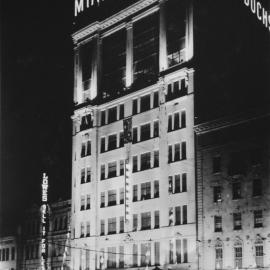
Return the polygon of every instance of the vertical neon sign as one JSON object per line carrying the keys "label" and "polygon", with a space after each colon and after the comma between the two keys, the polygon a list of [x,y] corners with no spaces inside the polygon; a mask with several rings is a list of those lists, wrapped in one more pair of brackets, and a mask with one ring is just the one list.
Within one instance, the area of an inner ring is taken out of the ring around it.
{"label": "vertical neon sign", "polygon": [[43,173],[42,184],[42,194],[41,217],[41,228],[42,226],[41,235],[41,268],[42,270],[46,270],[47,268],[47,257],[48,245],[47,241],[48,225],[48,175],[47,177],[46,173]]}

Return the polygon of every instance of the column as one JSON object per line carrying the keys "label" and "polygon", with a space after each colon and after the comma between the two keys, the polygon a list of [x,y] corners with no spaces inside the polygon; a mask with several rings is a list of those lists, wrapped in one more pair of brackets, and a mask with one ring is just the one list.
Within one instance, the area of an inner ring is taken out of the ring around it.
{"label": "column", "polygon": [[167,69],[168,68],[167,57],[167,48],[166,33],[166,29],[165,4],[165,0],[160,0],[159,6],[160,8],[160,24],[159,41],[160,45],[159,54],[159,70],[160,72]]}
{"label": "column", "polygon": [[126,26],[127,35],[126,48],[126,87],[130,87],[132,85],[133,81],[133,26],[132,22],[128,22]]}
{"label": "column", "polygon": [[73,101],[80,103],[78,104],[82,103],[82,66],[80,56],[81,58],[80,51],[80,47],[78,47],[75,51],[75,86],[74,95],[76,95],[77,96],[73,98],[77,100],[75,100]]}
{"label": "column", "polygon": [[186,9],[186,33],[185,37],[186,49],[186,61],[188,61],[192,59],[194,54],[194,48],[193,29],[193,1],[188,1]]}
{"label": "column", "polygon": [[94,37],[93,42],[92,65],[92,78],[90,94],[90,99],[92,100],[97,96],[98,86],[98,77],[99,59],[100,50],[99,47],[99,36],[98,34]]}

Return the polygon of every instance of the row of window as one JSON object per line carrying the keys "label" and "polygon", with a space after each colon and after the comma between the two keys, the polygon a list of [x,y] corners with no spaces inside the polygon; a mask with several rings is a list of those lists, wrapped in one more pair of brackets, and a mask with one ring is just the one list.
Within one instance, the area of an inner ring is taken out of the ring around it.
{"label": "row of window", "polygon": [[90,199],[90,194],[86,194],[88,195],[82,195],[81,198],[81,204],[80,209],[81,211],[85,210],[89,210],[91,207],[91,203],[90,201],[91,197]]}
{"label": "row of window", "polygon": [[107,205],[105,205],[106,198],[105,197],[105,192],[101,192],[100,198],[101,196],[100,203],[100,207],[102,208],[106,206],[113,206],[119,204],[124,204],[124,188],[121,188],[119,191],[120,196],[119,197],[119,202],[117,199],[117,190],[110,190],[106,193],[108,194],[107,199]]}
{"label": "row of window", "polygon": [[101,126],[112,123],[116,121],[124,119],[124,114],[125,109],[124,104],[119,104],[121,105],[117,106],[111,108],[107,110],[101,111]]}
{"label": "row of window", "polygon": [[88,221],[86,222],[81,222],[80,227],[80,236],[81,238],[86,237],[90,237],[90,222]]}
{"label": "row of window", "polygon": [[91,182],[91,168],[89,167],[85,168],[82,168],[81,171],[81,184],[87,183]]}
{"label": "row of window", "polygon": [[68,220],[67,216],[64,216],[60,217],[55,217],[54,220],[54,224],[53,229],[54,231],[65,230],[68,228]]}
{"label": "row of window", "polygon": [[169,145],[168,148],[168,163],[171,163],[176,162],[181,160],[185,160],[187,158],[186,149],[186,142],[180,142],[182,143],[177,143],[173,145]]}
{"label": "row of window", "polygon": [[100,153],[104,153],[104,152],[113,150],[119,148],[123,147],[124,145],[124,133],[122,132],[120,132],[118,136],[118,134],[113,134],[108,136],[108,139],[105,138],[107,137],[103,137],[101,138],[100,149]]}
{"label": "row of window", "polygon": [[[233,251],[234,253],[234,268],[237,269],[242,269],[243,267],[243,251],[242,242],[238,240],[234,243]],[[256,267],[264,267],[264,253],[263,242],[260,238],[255,241],[255,247],[254,245],[255,253],[255,257]],[[223,269],[223,261],[224,263],[223,254],[223,245],[221,241],[220,241],[216,244],[215,249],[215,263],[216,269]]]}
{"label": "row of window", "polygon": [[135,143],[148,140],[152,138],[159,137],[159,121],[157,120],[152,123],[149,123],[141,125],[139,129],[140,129],[140,133],[138,135],[138,127],[134,127],[133,130],[132,142]]}
{"label": "row of window", "polygon": [[173,176],[169,176],[168,178],[169,184],[169,188],[168,190],[169,194],[173,194],[183,192],[187,192],[187,174],[185,173],[181,174],[178,174]]}
{"label": "row of window", "polygon": [[[263,227],[263,211],[261,210],[255,210],[254,212],[253,210],[254,224],[254,228],[258,228]],[[242,217],[241,213],[233,213],[233,229],[236,230],[241,230],[242,228]],[[214,216],[214,228],[215,232],[222,232],[222,216]]]}
{"label": "row of window", "polygon": [[[12,248],[5,248],[0,249],[0,261],[4,261],[15,260],[15,247],[10,247]],[[11,257],[10,254],[10,250],[11,249]]]}
{"label": "row of window", "polygon": [[81,147],[81,156],[82,158],[88,156],[92,155],[91,154],[91,141],[89,140],[82,142]]}
{"label": "row of window", "polygon": [[[241,182],[237,181],[232,183],[232,199],[234,200],[243,198],[242,197],[242,186]],[[262,181],[263,180],[255,178],[257,179],[253,179],[253,195],[254,197],[263,195],[262,194]],[[214,186],[213,189],[213,201],[216,202],[221,202],[222,200],[222,187],[220,186]],[[245,191],[245,196],[247,195]]]}
{"label": "row of window", "polygon": [[184,111],[180,111],[182,112],[177,112],[173,114],[168,115],[168,132],[169,132],[183,128],[187,127],[186,126],[186,112]]}
{"label": "row of window", "polygon": [[[149,182],[143,183],[139,186],[141,186],[140,191],[140,195],[138,192],[138,185],[133,185],[133,202],[135,202],[141,200],[147,200],[153,198],[158,198],[159,196],[159,181],[157,180],[153,181],[155,182]],[[151,188],[152,183],[153,183],[153,188]],[[153,195],[151,191],[151,190],[153,190]]]}
{"label": "row of window", "polygon": [[[114,161],[110,162],[107,164],[102,164],[100,168],[100,180],[104,180],[106,179],[124,175],[125,167],[125,161],[123,160],[118,161],[120,162]],[[107,171],[106,169],[107,167]]]}
{"label": "row of window", "polygon": [[173,82],[169,84],[168,83],[167,90],[166,101],[169,101],[182,96],[187,95],[187,83],[186,79],[182,79]]}

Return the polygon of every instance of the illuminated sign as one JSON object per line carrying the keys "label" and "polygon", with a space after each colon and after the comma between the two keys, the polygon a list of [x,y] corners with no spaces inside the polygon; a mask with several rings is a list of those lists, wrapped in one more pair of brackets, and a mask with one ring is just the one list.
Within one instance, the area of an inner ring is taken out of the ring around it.
{"label": "illuminated sign", "polygon": [[48,223],[49,225],[48,218],[48,176],[44,173],[43,172],[42,185],[42,194],[41,217],[41,224],[42,228],[41,233],[41,268],[42,270],[46,270],[47,268],[47,257],[48,245],[47,241]]}
{"label": "illuminated sign", "polygon": [[73,15],[77,16],[80,13],[92,6],[95,6],[101,4],[99,3],[105,0],[75,0],[75,1],[74,5],[75,3],[74,9],[75,7],[75,14]]}

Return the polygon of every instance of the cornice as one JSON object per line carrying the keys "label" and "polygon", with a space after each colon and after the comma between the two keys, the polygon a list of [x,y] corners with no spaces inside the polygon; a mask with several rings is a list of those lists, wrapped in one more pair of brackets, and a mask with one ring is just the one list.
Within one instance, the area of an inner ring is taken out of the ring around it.
{"label": "cornice", "polygon": [[100,22],[95,22],[85,27],[78,31],[73,34],[72,35],[73,42],[76,44],[79,40],[84,38],[89,35],[91,35],[97,31],[100,30],[104,30],[109,27],[120,22],[125,19],[134,14],[155,3],[159,3],[159,0],[142,0],[132,5],[104,20]]}

